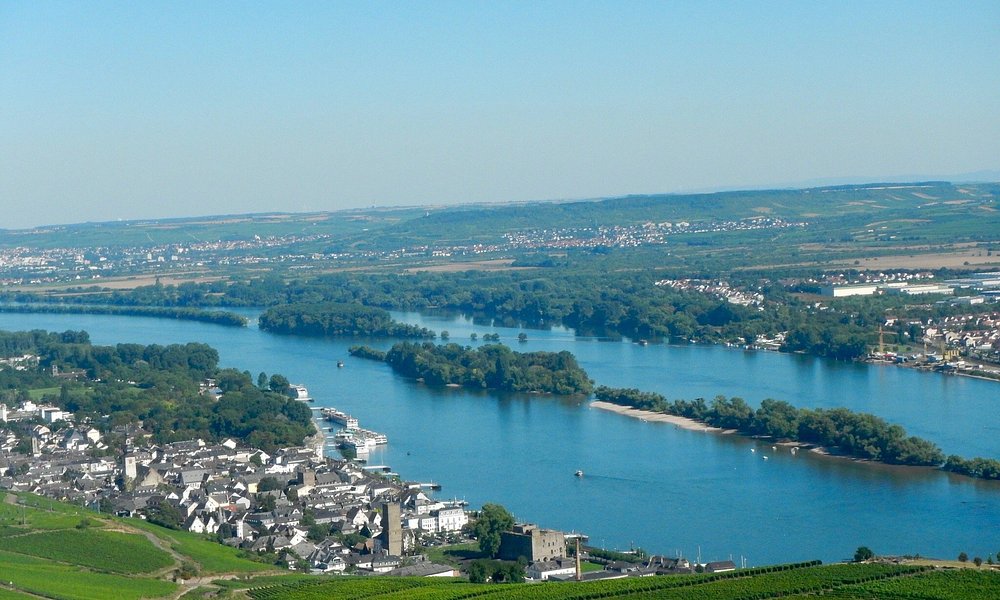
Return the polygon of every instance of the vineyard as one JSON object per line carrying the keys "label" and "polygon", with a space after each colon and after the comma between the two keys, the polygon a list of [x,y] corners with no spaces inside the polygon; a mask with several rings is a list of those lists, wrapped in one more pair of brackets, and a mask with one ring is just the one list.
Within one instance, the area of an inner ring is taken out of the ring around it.
{"label": "vineyard", "polygon": [[73,530],[52,531],[0,538],[0,549],[65,563],[71,563],[99,570],[127,574],[149,573],[170,566],[173,561],[167,553],[154,547],[146,538],[138,535],[96,530]]}
{"label": "vineyard", "polygon": [[[193,590],[194,583],[188,584],[175,579],[179,569],[203,575],[240,576],[261,570],[281,574],[271,566],[239,558],[236,550],[187,532],[167,530],[139,520],[115,518],[25,493],[0,492],[0,600],[40,597],[55,599],[77,600],[114,598],[125,600],[174,596]],[[225,586],[208,583],[204,590],[215,593]]]}
{"label": "vineyard", "polygon": [[65,565],[34,557],[0,551],[0,580],[15,590],[49,598],[73,600],[102,600],[109,597],[109,590],[114,590],[113,597],[125,600],[159,597],[173,592],[178,586],[168,581],[86,571],[75,565]]}
{"label": "vineyard", "polygon": [[274,570],[273,565],[255,562],[240,558],[238,550],[210,541],[196,534],[184,531],[166,529],[138,519],[123,519],[119,521],[131,527],[148,531],[170,545],[171,549],[198,565],[201,575],[210,575],[224,573],[248,573]]}
{"label": "vineyard", "polygon": [[396,600],[465,600],[588,600],[602,598],[620,598],[632,600],[685,600],[694,598],[708,600],[752,600],[770,598],[814,598],[818,595],[834,599],[858,600],[876,597],[894,600],[967,600],[1000,597],[1000,572],[949,570],[934,570],[930,567],[884,564],[840,564],[825,566],[811,562],[707,575],[630,578],[578,583],[544,583],[529,585],[511,585],[471,584],[456,580],[401,578],[342,578],[331,580],[292,582],[252,589],[249,593],[254,600]]}
{"label": "vineyard", "polygon": [[[119,598],[126,600],[172,596],[249,598],[256,600],[590,600],[606,598],[632,600],[762,600],[771,598],[849,600],[971,600],[1000,599],[1000,571],[989,567],[960,569],[898,564],[871,563],[823,565],[816,561],[707,574],[627,577],[586,582],[549,582],[534,584],[475,584],[455,578],[333,577],[292,573],[238,557],[237,551],[190,533],[163,529],[147,522],[107,517],[26,494],[9,494],[0,505],[0,600],[42,597],[60,600]],[[174,578],[181,565],[206,578],[186,583]]]}
{"label": "vineyard", "polygon": [[[968,569],[942,570],[923,573],[915,577],[905,577],[844,587],[824,596],[833,600],[867,600],[875,597],[884,600],[982,600],[1000,598],[1000,572]],[[799,596],[793,600],[805,600],[806,596]]]}

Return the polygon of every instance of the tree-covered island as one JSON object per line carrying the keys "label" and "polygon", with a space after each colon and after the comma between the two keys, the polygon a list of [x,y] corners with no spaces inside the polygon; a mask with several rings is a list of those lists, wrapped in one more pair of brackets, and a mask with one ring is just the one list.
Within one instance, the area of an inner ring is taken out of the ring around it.
{"label": "tree-covered island", "polygon": [[331,302],[320,303],[297,303],[281,305],[270,308],[259,317],[259,324],[261,329],[278,333],[324,336],[349,336],[407,338],[419,339],[436,337],[434,332],[425,328],[398,322],[384,309],[354,304]]}
{"label": "tree-covered island", "polygon": [[[432,386],[456,385],[468,388],[520,392],[545,393],[559,395],[588,395],[592,389],[592,382],[571,353],[566,351],[518,353],[501,344],[492,344],[473,349],[453,343],[441,345],[426,342],[421,344],[402,342],[394,345],[382,358],[395,372],[408,377],[419,379]],[[383,353],[365,346],[356,346],[350,350],[353,356],[378,360]]]}
{"label": "tree-covered island", "polygon": [[137,306],[115,305],[67,304],[49,303],[17,304],[0,304],[0,313],[17,313],[30,314],[37,313],[60,314],[81,314],[134,316],[195,321],[235,327],[245,327],[248,321],[245,317],[229,311],[208,310],[192,307]]}
{"label": "tree-covered island", "polygon": [[1000,480],[1000,461],[982,458],[966,459],[956,456],[946,458],[938,446],[925,439],[907,435],[904,428],[867,413],[856,413],[845,408],[823,409],[799,409],[784,401],[765,398],[756,411],[740,397],[727,398],[721,395],[708,402],[703,399],[670,401],[659,393],[600,386],[594,392],[595,398],[604,402],[683,417],[715,427],[733,430],[745,435],[818,446],[842,455],[894,465],[930,466],[976,478]]}

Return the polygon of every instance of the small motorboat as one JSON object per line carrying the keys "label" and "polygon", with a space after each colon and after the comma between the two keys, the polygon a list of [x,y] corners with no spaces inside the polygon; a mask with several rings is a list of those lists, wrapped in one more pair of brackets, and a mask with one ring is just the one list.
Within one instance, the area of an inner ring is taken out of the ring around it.
{"label": "small motorboat", "polygon": [[584,474],[582,470],[577,470],[574,475],[577,477],[583,477]]}

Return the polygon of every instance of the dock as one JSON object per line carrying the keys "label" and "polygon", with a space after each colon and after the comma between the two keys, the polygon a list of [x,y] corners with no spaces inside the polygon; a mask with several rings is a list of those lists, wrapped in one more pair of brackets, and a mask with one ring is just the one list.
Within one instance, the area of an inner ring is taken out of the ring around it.
{"label": "dock", "polygon": [[442,485],[432,482],[427,483],[415,482],[410,482],[405,485],[411,489],[420,488],[424,488],[433,490],[437,491],[441,490]]}

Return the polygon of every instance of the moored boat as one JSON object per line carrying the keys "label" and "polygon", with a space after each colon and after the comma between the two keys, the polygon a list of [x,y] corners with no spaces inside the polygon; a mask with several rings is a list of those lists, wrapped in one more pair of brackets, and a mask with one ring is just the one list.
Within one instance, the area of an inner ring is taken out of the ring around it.
{"label": "moored boat", "polygon": [[291,384],[287,393],[287,395],[294,399],[306,402],[311,402],[314,400],[309,395],[308,389],[304,385],[298,384]]}
{"label": "moored boat", "polygon": [[357,419],[343,412],[331,407],[321,409],[321,415],[328,421],[339,424],[349,429],[356,429],[359,427],[359,423]]}

